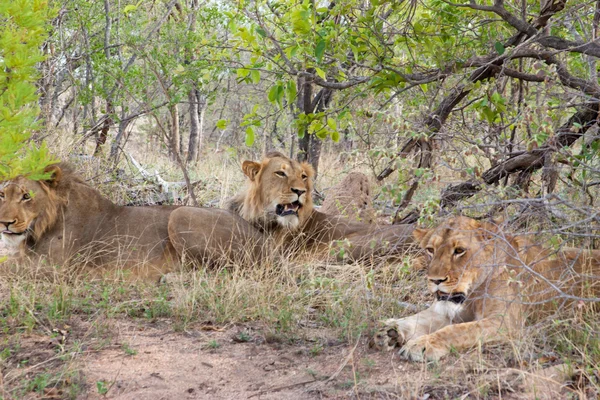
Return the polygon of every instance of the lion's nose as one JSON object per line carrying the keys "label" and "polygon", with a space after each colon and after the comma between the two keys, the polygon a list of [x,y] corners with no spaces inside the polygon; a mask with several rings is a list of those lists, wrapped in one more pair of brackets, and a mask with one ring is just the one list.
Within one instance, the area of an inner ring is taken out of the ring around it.
{"label": "lion's nose", "polygon": [[15,221],[17,220],[12,220],[14,221],[0,221],[0,224],[4,225],[8,230],[9,225],[11,225],[17,222]]}
{"label": "lion's nose", "polygon": [[290,190],[299,196],[297,197],[299,197],[306,192],[306,190],[294,188],[293,188]]}
{"label": "lion's nose", "polygon": [[429,279],[431,282],[437,285],[441,284],[442,283],[447,281],[448,279],[448,277],[443,278],[445,279]]}

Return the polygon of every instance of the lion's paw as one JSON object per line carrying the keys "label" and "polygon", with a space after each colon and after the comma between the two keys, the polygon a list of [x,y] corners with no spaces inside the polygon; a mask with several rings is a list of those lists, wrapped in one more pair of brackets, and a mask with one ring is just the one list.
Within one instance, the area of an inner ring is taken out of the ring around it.
{"label": "lion's paw", "polygon": [[370,341],[370,346],[380,350],[390,351],[401,346],[405,341],[405,335],[401,326],[400,325],[401,320],[390,319],[384,322],[382,329],[381,327]]}
{"label": "lion's paw", "polygon": [[449,347],[436,338],[432,335],[427,335],[412,339],[406,342],[406,344],[400,349],[399,353],[402,358],[412,361],[417,361],[421,362],[426,361],[437,361],[449,353]]}

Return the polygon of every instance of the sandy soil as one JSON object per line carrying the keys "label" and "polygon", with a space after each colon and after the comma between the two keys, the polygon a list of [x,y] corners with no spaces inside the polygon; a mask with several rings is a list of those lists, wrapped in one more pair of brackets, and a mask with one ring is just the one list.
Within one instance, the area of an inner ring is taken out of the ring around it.
{"label": "sandy soil", "polygon": [[[303,337],[310,338],[289,343],[275,336],[267,337],[252,327],[234,326],[220,329],[210,326],[197,326],[184,332],[176,332],[166,321],[150,324],[121,320],[113,323],[110,344],[100,351],[89,353],[80,360],[85,389],[82,399],[214,399],[326,399],[371,398],[431,399],[454,398],[553,399],[565,397],[565,392],[554,376],[548,375],[534,378],[507,369],[482,371],[481,355],[474,352],[472,357],[453,359],[431,366],[406,362],[394,355],[376,352],[368,348],[366,337],[351,345],[345,344],[334,338],[328,338],[319,330],[303,332]],[[501,396],[492,395],[483,390],[482,386],[500,389]],[[98,394],[97,384],[101,380],[109,391],[103,395]],[[456,377],[466,371],[474,371],[471,376]]]}
{"label": "sandy soil", "polygon": [[[169,400],[174,399],[468,399],[552,399],[565,398],[570,390],[563,385],[564,379],[555,366],[536,373],[522,372],[515,368],[497,367],[494,361],[506,356],[506,348],[491,348],[482,354],[475,350],[460,357],[452,356],[441,362],[432,364],[410,363],[391,353],[381,353],[369,349],[366,337],[351,344],[329,335],[322,329],[306,329],[298,334],[302,339],[292,341],[276,335],[266,335],[255,325],[220,327],[198,325],[179,330],[167,320],[154,321],[119,318],[84,322],[73,319],[62,329],[56,329],[47,335],[27,334],[18,338],[18,351],[8,360],[9,365],[21,367],[4,369],[0,388],[10,389],[16,382],[31,380],[42,371],[62,374],[67,386],[45,388],[43,393],[32,391],[15,398],[34,399],[61,399],[70,397],[68,385],[77,385],[77,399]],[[66,362],[75,374],[73,378],[64,378]]]}
{"label": "sandy soil", "polygon": [[[322,349],[315,343],[304,341],[292,344],[279,342],[273,338],[266,338],[257,331],[242,327],[233,327],[220,331],[208,331],[204,328],[183,332],[175,332],[164,324],[142,325],[121,321],[114,326],[119,333],[113,337],[111,348],[86,356],[83,360],[83,373],[88,391],[80,398],[91,399],[109,398],[118,399],[285,399],[350,398],[364,392],[367,397],[379,393],[380,397],[396,397],[393,393],[401,389],[403,371],[407,366],[411,373],[421,376],[420,381],[428,374],[421,365],[399,365],[390,355],[370,351],[362,340],[355,346],[340,345],[337,340],[329,340]],[[98,394],[96,386],[97,381],[106,382],[109,389],[105,397]],[[123,343],[137,354],[128,356]],[[240,337],[249,341],[241,342]]]}

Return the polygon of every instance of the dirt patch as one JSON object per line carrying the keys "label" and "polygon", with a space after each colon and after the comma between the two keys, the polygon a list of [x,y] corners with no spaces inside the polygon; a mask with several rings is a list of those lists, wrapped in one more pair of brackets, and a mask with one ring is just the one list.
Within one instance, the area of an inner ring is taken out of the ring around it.
{"label": "dirt patch", "polygon": [[[450,357],[442,362],[430,364],[412,363],[399,359],[395,354],[376,352],[368,348],[365,337],[351,344],[330,335],[323,329],[306,329],[294,340],[272,333],[266,334],[253,325],[220,327],[196,325],[177,332],[169,319],[153,322],[120,318],[90,322],[72,321],[68,332],[60,330],[49,336],[33,334],[20,336],[12,345],[15,351],[4,366],[0,389],[11,390],[12,383],[19,377],[29,389],[16,391],[6,398],[51,399],[77,398],[84,399],[319,399],[375,398],[380,399],[427,399],[460,398],[547,399],[564,398],[569,391],[561,382],[564,378],[541,371],[534,373],[498,366],[499,354],[504,354],[508,348],[493,348],[481,353],[474,350],[460,357]],[[29,384],[44,375],[53,376],[57,379],[41,389]],[[59,363],[68,359],[73,360],[69,369]],[[79,350],[76,357],[71,356],[75,347]]]}
{"label": "dirt patch", "polygon": [[[298,341],[299,343],[279,343],[276,337],[266,337],[259,332],[248,328],[231,327],[222,331],[206,331],[201,327],[183,332],[174,332],[167,324],[139,325],[129,322],[121,321],[114,325],[118,333],[114,338],[112,348],[84,357],[82,370],[86,383],[86,394],[81,398],[92,399],[110,398],[119,399],[230,399],[237,398],[282,399],[341,398],[352,397],[357,391],[372,390],[371,386],[390,385],[397,380],[400,371],[389,354],[371,353],[361,340],[356,346],[340,345],[338,340],[324,338]],[[423,366],[409,365],[411,372],[420,372]],[[108,390],[103,394],[98,393],[98,387]]]}
{"label": "dirt patch", "polygon": [[323,213],[331,215],[341,215],[353,220],[371,224],[375,218],[375,212],[372,204],[370,184],[367,176],[359,172],[351,172],[338,184],[326,191],[326,197],[320,210]]}

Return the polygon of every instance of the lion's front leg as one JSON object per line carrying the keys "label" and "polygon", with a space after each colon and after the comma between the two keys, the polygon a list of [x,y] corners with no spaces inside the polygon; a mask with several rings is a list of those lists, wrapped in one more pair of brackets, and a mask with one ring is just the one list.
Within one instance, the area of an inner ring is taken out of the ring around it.
{"label": "lion's front leg", "polygon": [[407,341],[400,351],[400,354],[403,358],[414,361],[436,361],[448,354],[452,349],[459,350],[471,348],[476,346],[480,343],[484,343],[496,340],[501,336],[501,320],[497,318],[487,318],[482,320],[446,326],[439,330],[433,333],[411,339]]}
{"label": "lion's front leg", "polygon": [[371,342],[372,346],[380,350],[385,350],[389,351],[402,346],[408,341],[436,331],[451,323],[451,320],[446,316],[437,312],[432,306],[430,308],[414,315],[409,317],[398,319],[389,319],[384,322],[384,326],[377,332]]}

